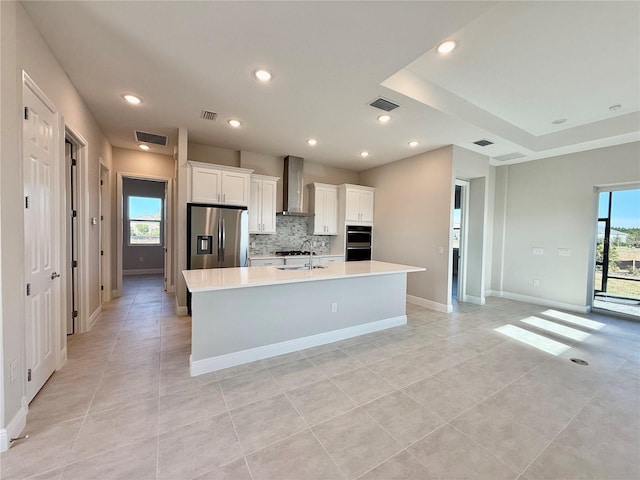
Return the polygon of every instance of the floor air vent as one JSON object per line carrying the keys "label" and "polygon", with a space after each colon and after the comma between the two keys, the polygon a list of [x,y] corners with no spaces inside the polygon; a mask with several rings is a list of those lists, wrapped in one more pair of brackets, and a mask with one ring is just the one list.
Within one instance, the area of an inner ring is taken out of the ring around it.
{"label": "floor air vent", "polygon": [[379,97],[370,103],[370,106],[389,112],[400,106],[382,97]]}
{"label": "floor air vent", "polygon": [[135,131],[135,137],[137,142],[143,143],[147,143],[164,146],[167,146],[168,142],[167,136],[145,132],[139,131]]}
{"label": "floor air vent", "polygon": [[486,146],[491,145],[494,143],[486,139],[481,139],[483,140],[480,140],[473,142],[475,144],[482,147]]}
{"label": "floor air vent", "polygon": [[211,120],[215,120],[217,116],[217,113],[211,111],[203,110],[202,109],[201,117],[202,119]]}

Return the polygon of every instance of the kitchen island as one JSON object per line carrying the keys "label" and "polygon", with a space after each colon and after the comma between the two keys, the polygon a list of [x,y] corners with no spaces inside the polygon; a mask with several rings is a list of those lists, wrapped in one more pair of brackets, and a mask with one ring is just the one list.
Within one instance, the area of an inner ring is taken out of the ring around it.
{"label": "kitchen island", "polygon": [[358,262],[335,262],[311,270],[307,269],[270,266],[192,270],[183,271],[187,287],[192,295],[192,342],[189,372],[194,376],[250,362],[406,324],[406,273],[424,271],[424,268],[376,261]]}

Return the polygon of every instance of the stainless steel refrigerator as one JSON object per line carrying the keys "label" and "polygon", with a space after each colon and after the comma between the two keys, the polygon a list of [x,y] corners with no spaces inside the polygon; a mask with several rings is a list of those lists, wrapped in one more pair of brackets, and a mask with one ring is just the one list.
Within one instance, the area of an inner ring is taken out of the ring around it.
{"label": "stainless steel refrigerator", "polygon": [[[247,266],[249,241],[248,212],[246,207],[226,207],[201,204],[187,204],[187,233],[188,237],[187,250],[187,269],[201,269],[239,267]],[[187,293],[189,312],[191,309],[190,294]]]}
{"label": "stainless steel refrigerator", "polygon": [[226,207],[197,204],[188,204],[187,209],[188,258],[187,265],[188,269],[201,269],[235,267],[247,266],[249,237],[248,228],[248,213],[246,207]]}

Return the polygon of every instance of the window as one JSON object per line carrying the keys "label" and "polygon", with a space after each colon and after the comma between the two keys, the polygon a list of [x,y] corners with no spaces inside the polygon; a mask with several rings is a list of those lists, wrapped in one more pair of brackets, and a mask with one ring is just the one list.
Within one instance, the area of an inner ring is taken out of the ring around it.
{"label": "window", "polygon": [[142,197],[128,196],[128,203],[129,241],[129,245],[136,246],[161,246],[163,242],[163,225],[162,206],[163,200],[159,198]]}

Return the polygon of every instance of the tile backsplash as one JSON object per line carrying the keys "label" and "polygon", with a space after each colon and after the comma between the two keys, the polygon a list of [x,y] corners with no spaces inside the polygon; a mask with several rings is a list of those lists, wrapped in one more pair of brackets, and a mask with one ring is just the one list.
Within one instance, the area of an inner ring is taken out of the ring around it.
{"label": "tile backsplash", "polygon": [[[250,245],[255,242],[255,248],[250,247],[249,255],[261,255],[274,253],[275,251],[290,250],[300,250],[303,243],[306,239],[316,243],[312,250],[318,254],[328,254],[331,248],[332,236],[322,235],[312,235],[308,233],[308,222],[313,221],[313,217],[285,216],[276,216],[276,234],[250,234]],[[325,247],[321,246],[324,241]]]}

